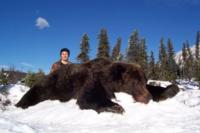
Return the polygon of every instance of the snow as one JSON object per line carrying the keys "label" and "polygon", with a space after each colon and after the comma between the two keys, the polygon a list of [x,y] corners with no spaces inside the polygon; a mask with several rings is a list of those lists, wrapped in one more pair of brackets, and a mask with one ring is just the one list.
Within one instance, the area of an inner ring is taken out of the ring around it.
{"label": "snow", "polygon": [[152,80],[148,80],[148,83],[146,84],[150,84],[156,86],[166,87],[172,84],[171,82],[167,81],[162,81]]}
{"label": "snow", "polygon": [[[6,107],[6,110],[0,112],[0,133],[69,133],[89,133],[87,132],[95,133],[99,133],[103,132],[110,133],[119,133],[123,132],[130,133],[176,133],[200,133],[200,90],[194,86],[190,84],[186,84],[180,85],[184,88],[184,91],[180,91],[175,97],[159,103],[151,101],[147,105],[135,102],[130,95],[123,93],[116,93],[117,100],[115,101],[122,105],[126,112],[122,115],[110,113],[104,113],[98,114],[92,110],[80,110],[76,104],[76,100],[72,100],[68,102],[62,103],[57,100],[53,101],[48,100],[40,103],[35,106],[30,107],[24,110],[20,108],[16,108],[14,105],[26,92],[29,88],[19,84],[10,86],[8,98],[12,104]],[[165,86],[169,84],[169,82],[159,81],[161,85]]]}

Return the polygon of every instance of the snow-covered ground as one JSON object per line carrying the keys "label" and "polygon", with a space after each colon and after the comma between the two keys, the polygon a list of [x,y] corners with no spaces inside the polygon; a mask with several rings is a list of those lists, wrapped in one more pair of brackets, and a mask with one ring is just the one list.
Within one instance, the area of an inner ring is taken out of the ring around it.
{"label": "snow-covered ground", "polygon": [[[124,93],[117,93],[117,102],[123,106],[126,112],[122,115],[110,113],[104,113],[98,114],[92,110],[80,110],[78,106],[76,105],[76,101],[74,100],[64,103],[57,101],[46,101],[39,104],[35,106],[30,107],[24,110],[13,106],[23,95],[29,88],[22,85],[15,85],[11,86],[9,92],[8,99],[10,99],[12,104],[6,108],[6,110],[0,112],[0,133],[89,133],[100,133],[104,132],[109,133],[176,133],[200,133],[200,90],[191,85],[184,84],[180,87],[182,87],[184,91],[179,92],[174,98],[161,102],[157,103],[152,101],[146,105],[138,103],[135,103],[131,96]],[[160,83],[165,85],[165,82],[160,82]]]}

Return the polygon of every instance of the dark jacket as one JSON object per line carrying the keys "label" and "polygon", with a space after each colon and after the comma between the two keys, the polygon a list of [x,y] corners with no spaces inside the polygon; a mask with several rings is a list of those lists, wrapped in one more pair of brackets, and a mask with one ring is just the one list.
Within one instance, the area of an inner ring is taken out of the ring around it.
{"label": "dark jacket", "polygon": [[53,64],[51,68],[50,74],[51,73],[58,69],[62,66],[69,64],[71,64],[71,62],[67,61],[68,63],[67,64],[63,64],[60,59],[59,61],[58,61],[54,63]]}

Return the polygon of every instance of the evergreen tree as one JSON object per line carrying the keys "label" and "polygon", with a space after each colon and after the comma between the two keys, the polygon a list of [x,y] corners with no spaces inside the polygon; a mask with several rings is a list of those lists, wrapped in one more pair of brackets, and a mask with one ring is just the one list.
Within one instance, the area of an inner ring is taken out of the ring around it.
{"label": "evergreen tree", "polygon": [[120,61],[121,59],[120,60],[121,56],[120,52],[121,46],[121,41],[122,41],[120,37],[117,39],[117,40],[116,44],[113,49],[112,52],[112,60],[115,61]]}
{"label": "evergreen tree", "polygon": [[188,54],[187,56],[186,44],[184,43],[183,42],[182,53],[182,62],[181,62],[179,67],[181,68],[181,76],[182,78],[186,78],[186,71],[185,66],[187,59]]}
{"label": "evergreen tree", "polygon": [[147,75],[148,60],[147,62],[148,58],[147,53],[147,48],[145,39],[142,39],[140,43],[139,48],[138,55],[139,53],[138,58],[139,58],[138,62],[141,66]]}
{"label": "evergreen tree", "polygon": [[8,85],[9,77],[9,75],[5,72],[3,68],[2,68],[0,72],[0,85],[4,85],[2,86]]}
{"label": "evergreen tree", "polygon": [[168,57],[168,63],[169,69],[168,67],[169,71],[169,79],[173,81],[176,80],[177,76],[178,67],[175,61],[175,54],[172,41],[170,40],[172,39],[168,39],[167,45],[168,47],[168,55],[167,53]]}
{"label": "evergreen tree", "polygon": [[129,42],[129,43],[126,55],[126,61],[130,63],[138,63],[138,59],[139,61],[138,56],[139,46],[138,48],[139,44],[139,37],[138,32],[137,30],[133,32],[130,37]]}
{"label": "evergreen tree", "polygon": [[192,52],[190,48],[189,43],[190,42],[186,41],[186,46],[188,59],[189,61],[193,61],[193,57]]}
{"label": "evergreen tree", "polygon": [[[2,87],[0,89],[0,93],[4,95],[7,95],[8,93],[7,85],[9,84],[9,75],[3,70],[5,69],[1,69],[0,74],[0,85],[2,85]],[[1,102],[1,98],[0,100]]]}
{"label": "evergreen tree", "polygon": [[198,60],[199,62],[200,56],[199,54],[200,50],[199,52],[200,39],[200,32],[198,30],[197,34],[195,48],[195,56],[196,60]]}
{"label": "evergreen tree", "polygon": [[81,51],[79,55],[77,56],[77,60],[82,63],[88,61],[89,61],[89,54],[88,56],[89,50],[89,38],[87,34],[84,34],[81,41],[80,47]]}
{"label": "evergreen tree", "polygon": [[26,75],[24,79],[23,80],[26,86],[30,87],[30,88],[34,86],[35,84],[39,84],[44,83],[46,78],[45,79],[45,74],[42,69],[39,69],[37,73],[29,71]]}
{"label": "evergreen tree", "polygon": [[194,75],[194,67],[193,56],[190,48],[189,43],[190,42],[186,41],[187,56],[186,62],[185,63],[185,67],[184,65],[186,72],[186,76],[188,80],[191,80]]}
{"label": "evergreen tree", "polygon": [[187,44],[183,43],[182,54],[183,64],[186,62],[187,58],[187,56],[186,45]]}
{"label": "evergreen tree", "polygon": [[31,87],[29,88],[33,87],[33,86],[35,83],[36,82],[35,73],[34,73],[30,71],[29,71],[26,76],[24,80],[26,86]]}
{"label": "evergreen tree", "polygon": [[101,29],[100,33],[98,37],[99,40],[98,49],[97,57],[100,58],[110,58],[109,52],[110,54],[110,48],[108,39],[107,30],[105,29]]}
{"label": "evergreen tree", "polygon": [[196,77],[195,76],[196,80],[197,81],[198,81],[200,85],[200,62],[197,62],[197,66]]}
{"label": "evergreen tree", "polygon": [[158,78],[156,66],[155,61],[154,54],[152,50],[150,53],[149,68],[148,66],[149,69],[148,78],[155,80]]}
{"label": "evergreen tree", "polygon": [[193,76],[194,78],[194,71],[195,73],[194,68],[194,59],[190,48],[189,43],[187,40],[184,44],[183,42],[182,54],[182,58],[183,60],[181,68],[182,68],[182,77],[186,79],[191,80],[192,78]]}
{"label": "evergreen tree", "polygon": [[198,30],[197,34],[195,48],[195,79],[200,82],[200,54],[199,56],[200,49],[199,51],[200,43],[200,33]]}
{"label": "evergreen tree", "polygon": [[165,39],[161,38],[160,43],[159,58],[159,66],[160,64],[159,69],[159,79],[164,80],[169,80],[169,70],[167,57],[166,48],[164,44],[164,40]]}
{"label": "evergreen tree", "polygon": [[3,68],[2,68],[0,72],[0,85],[2,85],[1,90],[0,88],[0,93],[4,94],[2,95],[7,95],[8,93],[7,85],[9,84],[9,74],[5,72]]}

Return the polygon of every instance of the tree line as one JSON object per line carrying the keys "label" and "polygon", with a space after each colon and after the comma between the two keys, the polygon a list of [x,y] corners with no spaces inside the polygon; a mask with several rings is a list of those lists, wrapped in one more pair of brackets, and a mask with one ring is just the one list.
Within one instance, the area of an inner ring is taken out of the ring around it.
{"label": "tree line", "polygon": [[[139,32],[136,30],[131,34],[129,38],[128,45],[124,54],[121,53],[122,38],[118,37],[112,51],[110,46],[108,34],[106,29],[101,29],[98,35],[98,46],[96,56],[98,58],[107,58],[113,61],[119,62],[136,63],[140,65],[145,72],[148,79],[161,80],[174,81],[177,79],[184,79],[189,80],[194,79],[200,82],[200,56],[199,52],[200,38],[200,33],[198,30],[195,45],[195,53],[192,53],[188,40],[183,43],[181,59],[177,63],[175,60],[175,53],[173,43],[170,38],[165,42],[164,38],[160,39],[158,58],[156,61],[154,53],[152,50],[149,55],[147,51],[146,39],[139,36]],[[80,46],[80,52],[77,57],[77,61],[81,63],[85,62],[90,60],[89,55],[90,50],[89,37],[87,34],[84,34],[81,41]]]}

